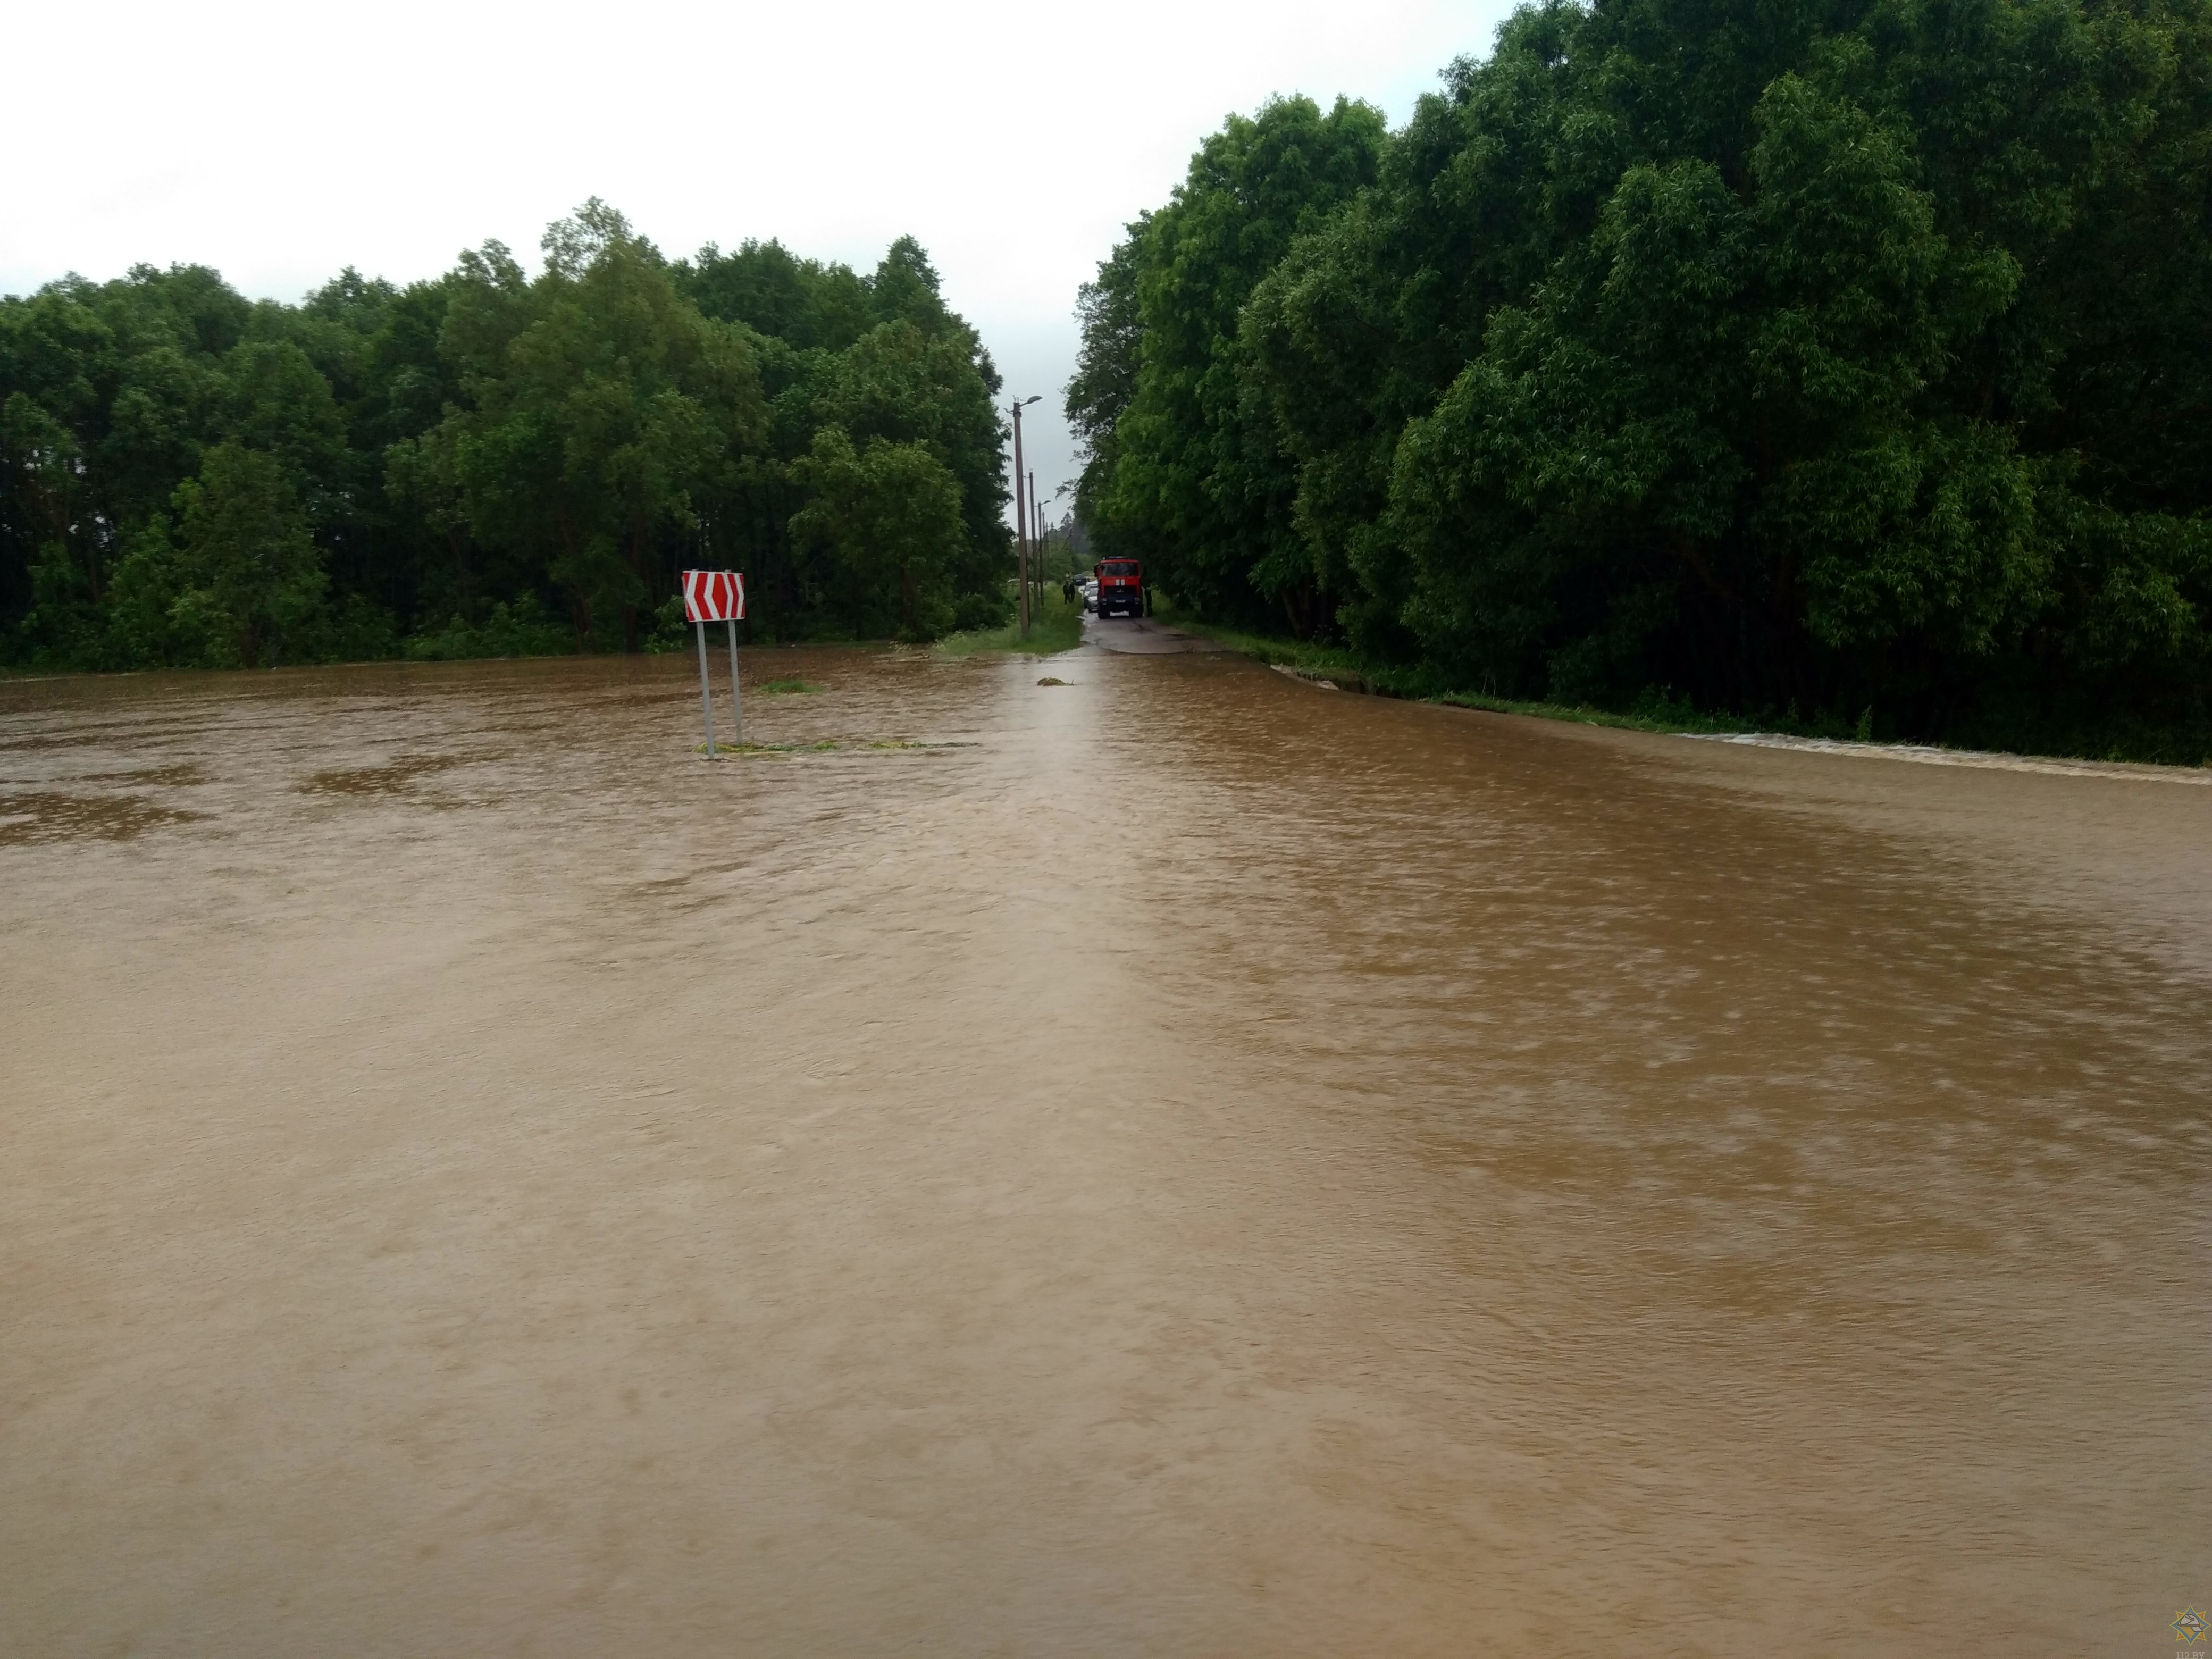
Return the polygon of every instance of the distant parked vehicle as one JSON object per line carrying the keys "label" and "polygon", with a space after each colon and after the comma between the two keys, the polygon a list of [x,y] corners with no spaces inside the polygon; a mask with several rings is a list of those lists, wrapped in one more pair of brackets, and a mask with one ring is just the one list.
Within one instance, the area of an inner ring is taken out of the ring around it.
{"label": "distant parked vehicle", "polygon": [[1082,580],[1076,586],[1082,610],[1088,611],[1095,611],[1100,585],[1095,577],[1088,577]]}
{"label": "distant parked vehicle", "polygon": [[1131,617],[1140,617],[1149,611],[1148,596],[1144,586],[1140,561],[1132,558],[1114,558],[1103,561],[1095,568],[1097,586],[1094,609],[1102,619],[1117,611]]}

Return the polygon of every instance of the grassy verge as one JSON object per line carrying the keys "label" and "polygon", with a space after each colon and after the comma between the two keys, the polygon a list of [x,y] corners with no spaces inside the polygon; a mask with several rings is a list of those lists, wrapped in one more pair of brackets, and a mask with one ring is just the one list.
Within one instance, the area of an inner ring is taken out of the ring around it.
{"label": "grassy verge", "polygon": [[1024,641],[1018,621],[996,629],[972,630],[946,636],[934,646],[937,652],[950,657],[965,657],[982,652],[1048,655],[1073,648],[1081,642],[1081,611],[1079,605],[1066,602],[1056,589],[1047,589],[1041,613],[1034,619],[1030,637]]}
{"label": "grassy verge", "polygon": [[2212,766],[2203,732],[2142,734],[2117,741],[2110,735],[2051,736],[2025,741],[2005,733],[1973,734],[1961,743],[1874,734],[1872,709],[1854,723],[1832,714],[1802,719],[1795,708],[1760,710],[1748,715],[1710,713],[1650,690],[1626,710],[1503,698],[1449,687],[1429,671],[1366,662],[1351,652],[1275,636],[1255,635],[1196,620],[1163,599],[1156,613],[1175,627],[1302,677],[1327,679],[1342,690],[1405,698],[1455,707],[1663,734],[1772,734],[1788,737],[2187,767]]}
{"label": "grassy verge", "polygon": [[1451,706],[1625,729],[1671,734],[1771,732],[1774,726],[1698,712],[1686,705],[1657,704],[1658,708],[1674,712],[1609,711],[1586,706],[1575,707],[1486,696],[1474,693],[1451,692],[1433,696],[1427,701]]}
{"label": "grassy verge", "polygon": [[1346,650],[1273,636],[1256,635],[1195,620],[1168,601],[1157,604],[1156,615],[1171,625],[1272,665],[1288,668],[1304,677],[1324,678],[1344,690],[1463,708],[1632,730],[1666,733],[1753,732],[1775,729],[1775,725],[1705,714],[1688,705],[1655,697],[1626,712],[1493,696],[1447,688],[1430,671],[1370,663]]}

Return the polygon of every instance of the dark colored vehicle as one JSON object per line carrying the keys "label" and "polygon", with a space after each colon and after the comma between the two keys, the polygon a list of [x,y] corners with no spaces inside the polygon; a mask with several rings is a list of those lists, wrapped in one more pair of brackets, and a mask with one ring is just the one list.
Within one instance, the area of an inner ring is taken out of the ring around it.
{"label": "dark colored vehicle", "polygon": [[1112,558],[1100,562],[1094,568],[1098,586],[1095,610],[1101,619],[1119,611],[1134,617],[1149,613],[1149,596],[1144,586],[1140,561],[1129,558]]}

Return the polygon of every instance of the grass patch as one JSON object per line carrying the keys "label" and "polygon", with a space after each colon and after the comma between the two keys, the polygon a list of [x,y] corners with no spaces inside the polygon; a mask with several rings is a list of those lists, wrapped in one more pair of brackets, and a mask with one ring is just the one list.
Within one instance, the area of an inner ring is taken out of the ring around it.
{"label": "grass patch", "polygon": [[1027,641],[1022,639],[1018,620],[995,629],[971,630],[946,636],[934,648],[947,657],[962,658],[982,653],[1049,655],[1071,649],[1081,643],[1082,614],[1079,604],[1064,600],[1057,589],[1048,588]]}
{"label": "grass patch", "polygon": [[1669,704],[1663,698],[1627,712],[1486,696],[1475,693],[1444,692],[1424,700],[1443,705],[1663,734],[1701,733],[1721,734],[1771,731],[1773,724],[1752,722],[1729,716],[1703,714],[1686,704]]}
{"label": "grass patch", "polygon": [[760,683],[752,689],[757,692],[764,695],[802,695],[820,693],[824,688],[796,677],[781,677]]}

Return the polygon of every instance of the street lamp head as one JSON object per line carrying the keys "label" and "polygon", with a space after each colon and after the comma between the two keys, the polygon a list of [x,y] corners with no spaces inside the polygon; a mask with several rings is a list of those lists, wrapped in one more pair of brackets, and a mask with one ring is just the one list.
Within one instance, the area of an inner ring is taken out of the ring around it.
{"label": "street lamp head", "polygon": [[1034,404],[1041,400],[1041,393],[1021,402],[1017,407],[1025,407],[1030,404]]}

